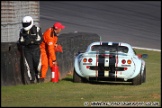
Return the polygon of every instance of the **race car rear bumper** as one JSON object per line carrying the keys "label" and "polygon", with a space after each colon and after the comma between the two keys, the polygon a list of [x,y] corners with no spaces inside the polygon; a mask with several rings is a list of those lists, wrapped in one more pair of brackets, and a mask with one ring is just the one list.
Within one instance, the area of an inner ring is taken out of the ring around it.
{"label": "race car rear bumper", "polygon": [[132,80],[133,79],[129,79],[126,81],[123,79],[125,78],[121,78],[111,77],[89,77],[89,79],[87,80],[92,81],[117,81],[127,82],[131,82]]}

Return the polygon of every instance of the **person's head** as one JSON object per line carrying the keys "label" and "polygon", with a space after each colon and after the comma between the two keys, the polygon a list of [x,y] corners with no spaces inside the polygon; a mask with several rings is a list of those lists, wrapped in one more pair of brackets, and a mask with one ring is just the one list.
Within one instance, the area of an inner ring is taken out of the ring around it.
{"label": "person's head", "polygon": [[63,29],[66,27],[59,22],[56,22],[56,24],[55,22],[53,26],[56,34],[59,34],[62,30]]}
{"label": "person's head", "polygon": [[29,31],[32,27],[34,22],[32,17],[30,16],[25,16],[24,18],[23,16],[22,24],[23,28],[25,31]]}

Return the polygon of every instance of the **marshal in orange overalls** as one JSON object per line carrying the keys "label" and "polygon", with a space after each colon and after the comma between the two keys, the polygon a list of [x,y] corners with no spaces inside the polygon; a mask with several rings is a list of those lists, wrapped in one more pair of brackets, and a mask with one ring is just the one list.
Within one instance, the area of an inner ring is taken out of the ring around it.
{"label": "marshal in orange overalls", "polygon": [[62,29],[64,29],[64,27],[61,23],[57,22],[53,25],[54,26],[49,28],[44,32],[43,36],[43,40],[44,39],[42,43],[40,44],[41,54],[41,62],[42,66],[41,69],[41,73],[40,78],[45,78],[46,76],[46,74],[48,70],[48,62],[50,67],[51,68],[52,68],[54,60],[55,62],[56,60],[56,54],[55,49],[54,51],[56,45],[57,45],[58,38],[57,33],[55,33],[54,29],[59,31],[58,32],[58,33],[61,32]]}
{"label": "marshal in orange overalls", "polygon": [[41,71],[42,70],[41,74],[41,78],[45,78],[46,76],[46,74],[48,70],[48,62],[50,67],[52,67],[53,64],[51,63],[54,61],[56,61],[56,54],[54,48],[57,42],[58,38],[56,35],[55,37],[53,32],[52,34],[52,29],[54,28],[50,27],[52,28],[47,29],[45,33],[43,35],[44,41],[40,44],[41,54],[41,59],[42,67]]}

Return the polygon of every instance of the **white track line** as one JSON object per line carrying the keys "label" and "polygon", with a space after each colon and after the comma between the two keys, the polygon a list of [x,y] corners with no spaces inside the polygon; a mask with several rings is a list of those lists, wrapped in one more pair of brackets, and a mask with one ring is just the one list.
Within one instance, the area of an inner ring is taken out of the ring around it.
{"label": "white track line", "polygon": [[161,50],[157,49],[146,48],[142,47],[137,47],[133,46],[132,48],[139,49],[148,50],[152,51],[156,51],[161,52]]}

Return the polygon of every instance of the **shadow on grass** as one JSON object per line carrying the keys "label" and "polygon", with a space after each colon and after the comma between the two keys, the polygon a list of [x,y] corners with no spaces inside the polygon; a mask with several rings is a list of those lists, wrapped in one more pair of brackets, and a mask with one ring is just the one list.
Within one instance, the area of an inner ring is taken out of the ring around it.
{"label": "shadow on grass", "polygon": [[73,78],[71,77],[67,77],[62,79],[64,81],[68,81],[73,82]]}
{"label": "shadow on grass", "polygon": [[[90,84],[101,85],[132,85],[132,83],[130,82],[124,82],[120,81],[122,82],[117,81],[119,82],[113,81],[85,81],[80,83],[84,83]],[[68,81],[73,82],[73,77],[72,79],[72,77],[65,77],[67,78],[63,78],[62,81]],[[78,83],[76,82],[74,82],[74,83]]]}
{"label": "shadow on grass", "polygon": [[97,85],[95,84],[100,85],[132,85],[132,83],[130,82],[122,82],[108,81],[89,81],[90,84],[94,84]]}

